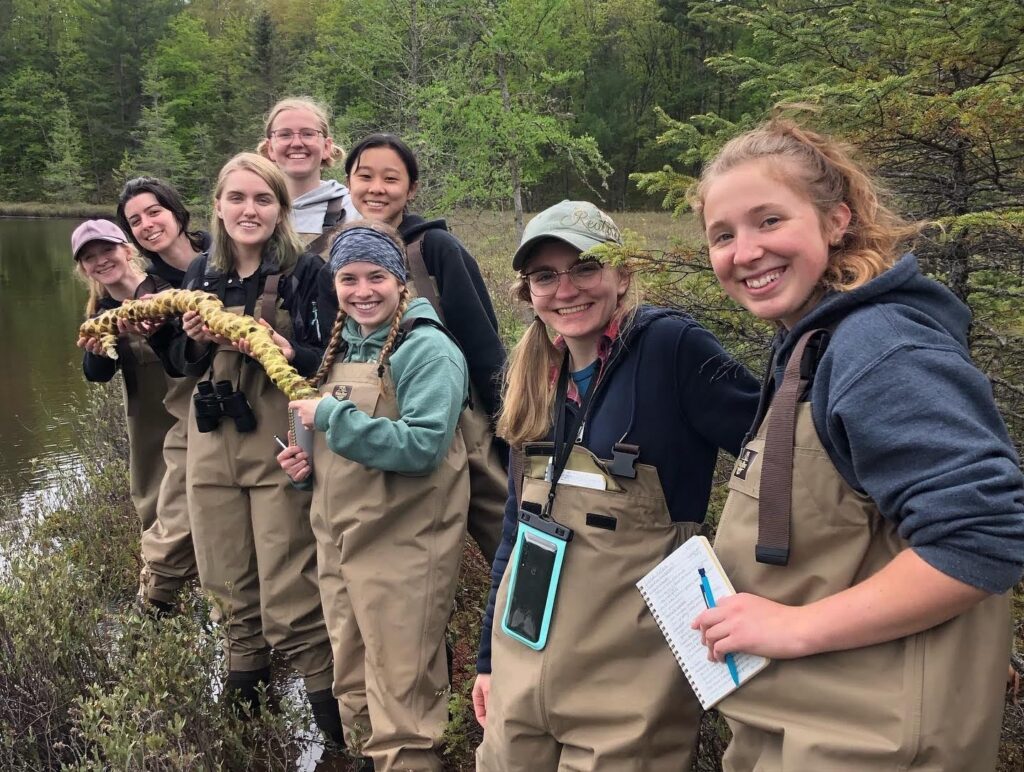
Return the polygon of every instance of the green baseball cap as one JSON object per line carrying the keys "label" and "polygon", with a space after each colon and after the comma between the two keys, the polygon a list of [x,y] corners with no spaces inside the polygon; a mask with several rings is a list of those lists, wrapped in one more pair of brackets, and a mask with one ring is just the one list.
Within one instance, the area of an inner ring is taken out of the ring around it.
{"label": "green baseball cap", "polygon": [[536,215],[525,227],[521,242],[513,257],[512,266],[514,270],[521,270],[538,242],[547,239],[558,239],[583,252],[596,245],[609,242],[622,243],[619,229],[608,215],[590,202],[563,200]]}

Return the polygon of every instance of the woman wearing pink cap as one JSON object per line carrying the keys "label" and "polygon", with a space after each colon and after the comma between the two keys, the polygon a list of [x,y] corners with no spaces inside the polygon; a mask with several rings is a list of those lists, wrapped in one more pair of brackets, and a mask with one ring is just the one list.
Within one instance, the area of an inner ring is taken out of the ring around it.
{"label": "woman wearing pink cap", "polygon": [[[131,496],[140,518],[142,531],[148,529],[156,519],[158,494],[165,469],[162,448],[165,435],[175,422],[162,403],[168,387],[159,338],[149,338],[158,328],[151,325],[134,326],[119,321],[118,360],[110,359],[104,354],[98,339],[80,337],[76,344],[84,350],[83,367],[85,378],[92,382],[109,382],[117,370],[121,369],[125,411],[128,429]],[[124,300],[160,291],[159,280],[145,272],[143,261],[124,233],[111,221],[98,219],[84,222],[72,233],[71,244],[77,274],[90,289],[85,314],[90,318],[107,310],[119,307]],[[158,613],[171,610],[156,607]]]}

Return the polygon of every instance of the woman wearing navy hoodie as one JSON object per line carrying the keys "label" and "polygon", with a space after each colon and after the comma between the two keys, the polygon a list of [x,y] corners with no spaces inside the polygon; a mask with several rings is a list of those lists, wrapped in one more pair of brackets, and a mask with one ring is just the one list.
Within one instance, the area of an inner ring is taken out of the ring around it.
{"label": "woman wearing navy hoodie", "polygon": [[715,660],[737,650],[771,657],[770,667],[719,704],[734,733],[723,762],[726,770],[992,770],[996,764],[1010,642],[1010,590],[1021,578],[1024,555],[1024,477],[987,379],[969,359],[969,310],[949,290],[920,273],[915,257],[900,251],[917,230],[882,204],[876,183],[841,142],[778,119],[730,141],[703,173],[693,201],[706,229],[711,264],[725,291],[754,315],[779,324],[758,418],[729,482],[729,491],[714,548],[738,593],[695,619]]}
{"label": "woman wearing navy hoodie", "polygon": [[[564,201],[537,215],[527,226],[512,265],[519,272],[518,297],[531,305],[537,317],[511,354],[498,432],[514,449],[503,539],[492,573],[492,587],[483,628],[473,706],[486,733],[477,754],[478,770],[678,770],[688,768],[695,746],[701,707],[634,584],[700,527],[704,519],[719,448],[736,455],[757,406],[757,384],[750,374],[726,353],[714,336],[685,314],[636,304],[632,276],[626,266],[613,267],[583,254],[589,247],[622,241],[612,219],[588,202]],[[533,584],[524,543],[547,549],[561,539],[565,552],[546,639],[536,614],[508,597],[513,575]],[[514,542],[519,558],[510,562]]]}

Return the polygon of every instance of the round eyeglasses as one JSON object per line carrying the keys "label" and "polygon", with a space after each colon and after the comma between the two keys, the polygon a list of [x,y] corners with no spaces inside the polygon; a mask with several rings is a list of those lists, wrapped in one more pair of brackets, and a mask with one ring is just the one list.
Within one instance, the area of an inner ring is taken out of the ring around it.
{"label": "round eyeglasses", "polygon": [[566,275],[574,286],[580,290],[586,290],[595,287],[600,281],[604,265],[595,259],[576,263],[566,270],[558,271],[547,269],[541,269],[525,274],[531,293],[536,296],[541,297],[553,295],[558,289],[562,275]]}
{"label": "round eyeglasses", "polygon": [[320,135],[325,133],[321,130],[309,128],[304,128],[297,131],[290,129],[280,129],[269,132],[269,136],[277,142],[286,143],[291,142],[296,135],[305,143],[313,142]]}

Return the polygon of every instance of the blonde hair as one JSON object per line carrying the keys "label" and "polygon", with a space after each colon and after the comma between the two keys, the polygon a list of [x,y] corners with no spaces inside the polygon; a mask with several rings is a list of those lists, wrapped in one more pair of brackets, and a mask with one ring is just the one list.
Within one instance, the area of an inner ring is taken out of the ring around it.
{"label": "blonde hair", "polygon": [[[80,261],[75,260],[75,276],[88,288],[88,296],[85,307],[85,318],[91,318],[99,312],[100,301],[111,296],[103,284],[96,280],[87,276]],[[139,273],[145,275],[146,262],[135,247],[129,242],[116,243],[116,248],[125,248],[129,254],[129,265]]]}
{"label": "blonde hair", "polygon": [[[333,324],[328,344],[317,372],[308,380],[313,388],[319,388],[326,380],[342,343],[342,332],[347,317],[339,303],[339,308]],[[383,379],[383,373],[395,345],[402,320],[407,310],[411,298],[407,285],[402,283],[397,309],[390,323],[390,328],[378,358],[378,375]],[[382,222],[367,220],[357,220],[345,224],[339,231],[339,235],[343,231],[355,228],[369,228],[382,234],[394,242],[401,252],[405,254],[405,243],[394,228]]]}
{"label": "blonde hair", "polygon": [[[551,429],[555,390],[551,375],[552,368],[560,366],[563,354],[554,346],[544,322],[537,316],[510,352],[503,380],[503,398],[497,421],[495,433],[515,448],[521,447],[523,443],[545,439]],[[608,323],[618,319],[620,323],[620,334],[626,331],[641,300],[638,283],[633,281],[630,268],[626,264],[613,267],[630,280],[627,290],[621,295]],[[530,304],[530,293],[527,277],[521,273],[510,291],[514,298]]]}
{"label": "blonde hair", "polygon": [[330,152],[323,154],[321,161],[321,167],[331,167],[338,163],[343,162],[345,157],[345,150],[339,143],[335,142],[331,136],[329,124],[329,111],[323,104],[308,96],[286,98],[278,101],[266,115],[264,129],[264,137],[257,145],[256,152],[269,159],[269,152],[268,147],[273,124],[277,117],[283,112],[293,110],[304,110],[313,114],[317,121],[317,127],[323,134],[325,139],[332,139],[332,146]]}
{"label": "blonde hair", "polygon": [[785,118],[773,118],[756,128],[730,140],[705,168],[689,196],[691,204],[704,223],[704,205],[709,188],[719,176],[746,163],[760,160],[769,165],[769,173],[779,181],[807,198],[818,211],[821,223],[840,204],[845,204],[851,212],[850,222],[840,241],[830,249],[829,263],[820,282],[827,288],[843,292],[855,289],[883,273],[897,261],[900,246],[912,239],[922,226],[905,220],[883,202],[884,190],[858,159],[852,147],[832,137],[815,132]]}
{"label": "blonde hair", "polygon": [[[286,273],[294,267],[304,248],[291,222],[291,200],[283,174],[273,163],[261,156],[250,152],[243,152],[230,159],[220,171],[213,195],[214,208],[224,189],[227,177],[232,173],[239,170],[252,172],[267,183],[280,206],[279,219],[268,242],[275,253],[282,273]],[[212,242],[209,264],[215,268],[226,273],[232,268],[236,260],[233,241],[227,232],[222,219],[214,215],[211,226]]]}

